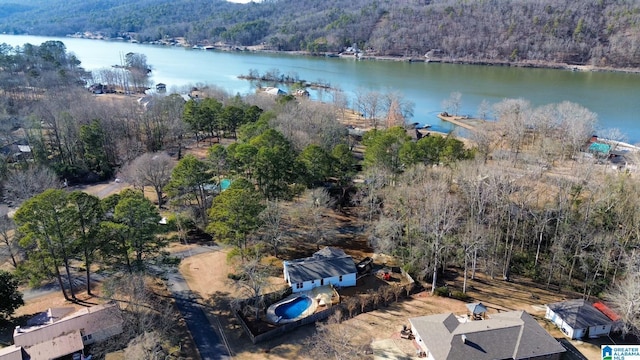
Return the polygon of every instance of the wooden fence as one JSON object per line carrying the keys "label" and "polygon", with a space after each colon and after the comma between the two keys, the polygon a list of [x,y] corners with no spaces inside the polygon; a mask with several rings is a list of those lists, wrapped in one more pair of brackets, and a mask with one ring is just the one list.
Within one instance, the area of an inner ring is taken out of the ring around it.
{"label": "wooden fence", "polygon": [[[236,318],[245,332],[249,337],[253,344],[274,338],[302,326],[322,320],[326,319],[330,316],[337,310],[343,310],[343,315],[349,313],[342,304],[333,305],[328,308],[296,321],[280,325],[273,329],[259,334],[254,334],[250,327],[246,318],[242,312],[245,305],[256,299],[246,299],[239,302],[232,307],[233,314]],[[291,289],[284,293],[273,293],[265,295],[265,308],[267,308],[272,304],[286,297],[292,293]],[[403,286],[407,294],[413,290],[416,290],[414,286],[414,280],[404,270],[400,270],[402,274],[410,283]],[[374,307],[367,306],[368,309],[363,312],[375,310]]]}

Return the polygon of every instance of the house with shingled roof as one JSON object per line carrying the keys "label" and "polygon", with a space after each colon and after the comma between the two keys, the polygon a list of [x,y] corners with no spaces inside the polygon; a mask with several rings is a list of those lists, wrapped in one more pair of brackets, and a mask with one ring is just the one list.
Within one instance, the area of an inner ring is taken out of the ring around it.
{"label": "house with shingled roof", "polygon": [[544,330],[532,316],[523,311],[512,311],[492,315],[490,319],[471,321],[467,321],[466,317],[459,318],[450,313],[410,318],[411,330],[416,343],[420,348],[422,353],[430,360],[482,360],[505,359],[532,360],[558,360],[566,349]]}
{"label": "house with shingled roof", "polygon": [[549,304],[547,306],[545,317],[558,326],[565,335],[572,339],[593,338],[608,335],[611,330],[614,321],[608,317],[589,302],[583,299],[565,301]]}
{"label": "house with shingled roof", "polygon": [[316,252],[310,257],[292,260],[284,261],[283,266],[284,278],[292,289],[294,293],[313,289],[313,288],[330,284],[336,287],[347,287],[356,285],[356,277],[357,271],[356,266],[351,256],[347,255],[343,250],[326,246],[325,248]]}
{"label": "house with shingled roof", "polygon": [[27,326],[23,327],[19,326],[15,328],[13,336],[14,345],[0,349],[0,360],[47,360],[61,358],[77,353],[82,353],[85,346],[104,341],[123,332],[123,319],[117,303],[108,303],[85,308],[73,313],[73,308],[53,308],[37,315],[27,321]]}

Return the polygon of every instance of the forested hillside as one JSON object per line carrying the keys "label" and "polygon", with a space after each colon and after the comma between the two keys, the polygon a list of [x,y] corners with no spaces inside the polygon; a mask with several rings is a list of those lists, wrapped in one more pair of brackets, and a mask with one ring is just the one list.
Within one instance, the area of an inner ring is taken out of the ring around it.
{"label": "forested hillside", "polygon": [[283,51],[300,50],[315,52],[337,52],[355,43],[371,55],[421,56],[432,50],[442,60],[488,63],[519,62],[544,64],[557,63],[579,64],[623,68],[640,66],[640,0],[523,1],[494,0],[490,1],[422,0],[271,0],[243,5],[224,1],[186,0],[181,1],[147,0],[132,2],[121,0],[90,2],[75,0],[32,1],[28,6],[11,0],[0,0],[0,31],[8,33],[25,33],[47,35],[63,35],[86,31],[101,32],[110,37],[130,36],[139,41],[149,41],[172,37],[186,37],[190,44],[222,42],[242,46],[264,44],[270,49]]}

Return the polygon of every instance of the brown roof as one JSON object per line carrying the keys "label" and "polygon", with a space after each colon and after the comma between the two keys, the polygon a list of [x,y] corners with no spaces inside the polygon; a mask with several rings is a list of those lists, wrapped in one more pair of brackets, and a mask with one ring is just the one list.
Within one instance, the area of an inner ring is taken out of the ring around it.
{"label": "brown roof", "polygon": [[530,315],[523,311],[512,311],[493,315],[491,319],[461,323],[457,319],[454,314],[442,314],[408,319],[411,323],[429,351],[436,360],[461,360],[524,359],[564,352],[564,348],[539,325]]}

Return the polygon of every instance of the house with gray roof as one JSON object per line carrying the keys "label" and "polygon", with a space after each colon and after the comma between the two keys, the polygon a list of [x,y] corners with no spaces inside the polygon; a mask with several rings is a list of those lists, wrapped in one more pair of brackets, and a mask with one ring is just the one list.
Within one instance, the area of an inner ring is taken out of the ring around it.
{"label": "house with gray roof", "polygon": [[61,358],[77,353],[82,353],[85,346],[104,341],[123,332],[123,319],[117,303],[108,303],[85,308],[73,313],[73,308],[54,308],[37,315],[28,321],[25,327],[16,327],[13,336],[14,344],[6,348],[0,349],[0,360],[47,360]]}
{"label": "house with gray roof", "polygon": [[614,321],[608,317],[589,302],[581,299],[565,301],[549,304],[547,306],[545,317],[558,326],[566,336],[572,339],[591,338],[608,335],[611,330]]}
{"label": "house with gray roof", "polygon": [[450,313],[410,318],[411,330],[417,344],[429,360],[484,360],[503,359],[558,360],[566,349],[545,331],[532,316],[523,311],[512,311],[492,315],[490,319],[470,321],[465,317],[458,318],[454,314]]}
{"label": "house with gray roof", "polygon": [[357,271],[356,266],[351,256],[345,254],[344,250],[328,247],[316,252],[310,257],[292,260],[284,261],[283,266],[284,277],[294,293],[304,291],[310,290],[317,287],[331,284],[336,287],[356,286],[356,277]]}

